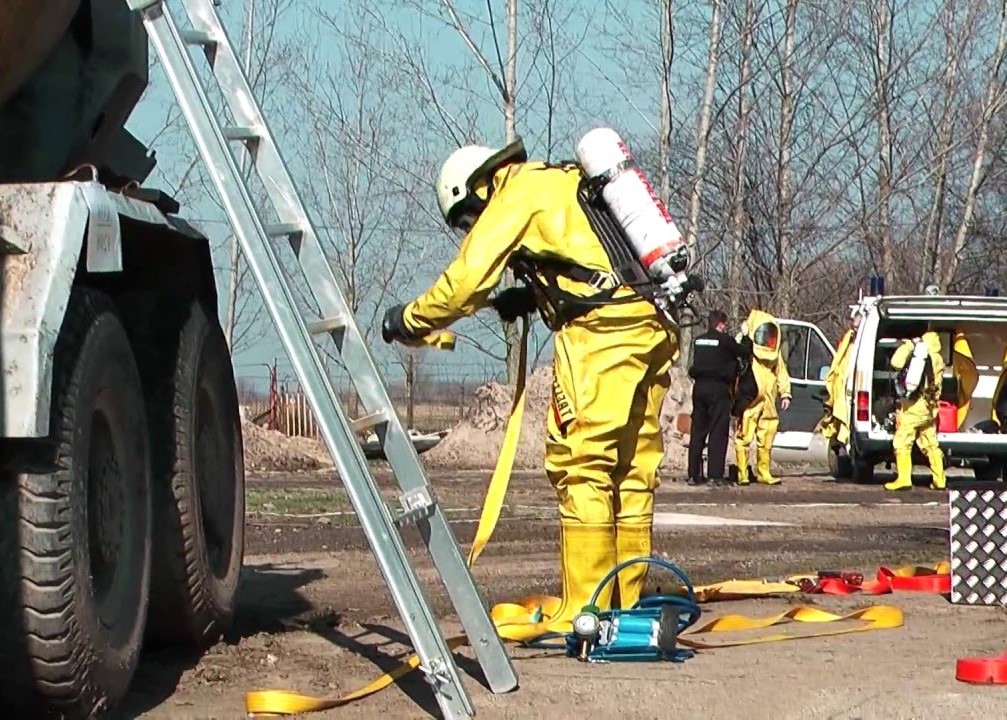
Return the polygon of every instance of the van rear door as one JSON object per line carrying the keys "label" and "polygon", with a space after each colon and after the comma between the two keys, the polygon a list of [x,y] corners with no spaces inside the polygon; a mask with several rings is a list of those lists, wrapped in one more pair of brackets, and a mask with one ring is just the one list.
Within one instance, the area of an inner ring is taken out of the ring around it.
{"label": "van rear door", "polygon": [[835,349],[816,325],[803,321],[788,319],[778,319],[782,333],[781,349],[791,381],[792,403],[787,411],[780,410],[779,431],[773,443],[774,448],[805,450],[809,448],[817,425],[822,416],[822,401],[825,396],[825,377],[834,357]]}

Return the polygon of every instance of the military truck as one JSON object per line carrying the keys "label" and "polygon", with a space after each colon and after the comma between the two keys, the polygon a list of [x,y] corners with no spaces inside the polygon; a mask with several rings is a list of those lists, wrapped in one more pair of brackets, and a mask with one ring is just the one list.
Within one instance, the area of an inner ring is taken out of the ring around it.
{"label": "military truck", "polygon": [[147,37],[141,21],[121,0],[0,0],[0,365],[0,423],[0,697],[14,717],[88,717],[115,709],[129,688],[143,646],[170,645],[198,652],[217,641],[232,620],[243,553],[244,473],[236,389],[229,350],[217,318],[217,296],[208,239],[178,216],[179,204],[165,193],[142,187],[155,165],[155,157],[123,127],[149,82]]}

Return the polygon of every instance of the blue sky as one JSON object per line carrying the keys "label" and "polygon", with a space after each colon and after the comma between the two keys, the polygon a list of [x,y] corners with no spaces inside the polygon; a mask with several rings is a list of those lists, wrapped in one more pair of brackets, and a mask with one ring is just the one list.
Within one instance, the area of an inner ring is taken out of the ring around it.
{"label": "blue sky", "polygon": [[[601,121],[615,122],[631,138],[650,143],[658,120],[657,45],[659,29],[653,3],[639,1],[622,3],[615,13],[599,2],[594,10],[584,10],[577,2],[554,2],[553,32],[558,68],[556,82],[567,101],[557,110],[556,153],[569,158],[575,131]],[[391,32],[404,35],[421,47],[431,68],[457,68],[456,81],[466,87],[465,95],[441,87],[445,106],[453,113],[475,108],[479,119],[479,131],[487,145],[503,143],[503,116],[491,100],[493,90],[484,73],[473,65],[473,54],[454,30],[398,2],[383,5],[380,17],[385,19]],[[533,4],[522,2],[519,103],[524,89],[527,97],[518,128],[533,155],[545,154],[542,88],[546,82],[530,70],[532,40],[529,36]],[[328,38],[315,13],[318,8],[332,12],[357,3],[338,4],[332,0],[295,1],[277,26],[278,39],[297,47],[303,37],[313,33],[318,64],[339,65],[339,37]],[[152,84],[128,125],[141,140],[151,141],[163,127],[171,95],[158,67],[152,72]],[[226,296],[227,228],[214,204],[197,199],[183,207],[183,215],[196,219],[215,245],[219,296]],[[160,164],[148,184],[174,186],[190,158],[187,151],[179,152],[177,142],[161,137],[153,143]],[[273,331],[260,341],[236,354],[235,363],[240,375],[263,376],[263,365],[277,356],[284,365],[284,353]],[[463,346],[455,352],[428,361],[460,375],[496,374],[503,370],[474,349]],[[472,36],[492,60],[494,53],[492,40],[485,27],[486,3],[472,0],[459,0],[458,9],[478,19],[472,26]],[[676,73],[689,76],[704,51],[683,33],[677,40]],[[222,11],[227,29],[239,52],[246,0],[224,0]],[[406,295],[422,290],[434,278],[435,266],[415,275]],[[378,341],[371,347],[384,367],[394,365],[390,351]],[[497,0],[492,3],[500,29],[499,41],[506,52],[502,20],[506,2]],[[297,138],[279,131],[281,148],[291,162],[290,145]],[[415,168],[433,179],[437,167]],[[436,212],[432,187],[424,201]],[[266,112],[275,130],[280,126],[275,113]],[[443,262],[451,256],[449,246],[437,256]],[[688,31],[694,34],[706,31],[694,23]],[[437,9],[441,3],[427,0],[427,6]],[[468,90],[490,98],[480,101]],[[452,147],[445,137],[443,155]],[[345,17],[347,27],[354,17]],[[257,0],[260,10],[265,0]]]}

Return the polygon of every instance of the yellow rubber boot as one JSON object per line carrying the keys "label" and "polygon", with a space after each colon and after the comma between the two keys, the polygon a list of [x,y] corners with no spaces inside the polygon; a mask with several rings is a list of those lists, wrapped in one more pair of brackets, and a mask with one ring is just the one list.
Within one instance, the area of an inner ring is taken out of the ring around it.
{"label": "yellow rubber boot", "polygon": [[778,485],[781,481],[771,475],[771,448],[757,447],[757,482],[761,484],[770,485]]}
{"label": "yellow rubber boot", "polygon": [[895,453],[897,475],[895,481],[884,484],[884,488],[889,491],[895,491],[908,489],[912,489],[912,467],[911,448],[904,451],[899,451]]}
{"label": "yellow rubber boot", "polygon": [[943,455],[939,448],[934,448],[928,451],[928,459],[932,474],[932,481],[930,487],[933,490],[944,490],[946,487],[946,478],[944,470]]}
{"label": "yellow rubber boot", "polygon": [[[644,523],[616,523],[616,534],[617,562],[620,563],[642,557],[650,557],[652,552],[652,521]],[[620,571],[617,578],[618,602],[620,609],[630,609],[640,599],[650,564],[641,562],[629,566]]]}
{"label": "yellow rubber boot", "polygon": [[[551,625],[567,623],[588,604],[601,581],[616,566],[616,529],[614,523],[598,524],[581,523],[568,520],[561,520],[562,601],[558,610],[547,619]],[[613,583],[609,582],[599,594],[596,603],[600,610],[610,609]]]}
{"label": "yellow rubber boot", "polygon": [[736,447],[737,485],[748,485],[749,481],[748,472],[749,468],[748,463],[748,448]]}

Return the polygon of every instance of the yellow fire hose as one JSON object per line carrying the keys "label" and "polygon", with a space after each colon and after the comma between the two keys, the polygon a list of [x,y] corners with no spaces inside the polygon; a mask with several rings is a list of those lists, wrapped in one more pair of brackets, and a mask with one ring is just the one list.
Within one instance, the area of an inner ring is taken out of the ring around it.
{"label": "yellow fire hose", "polygon": [[[715,649],[901,627],[903,623],[903,612],[895,606],[876,605],[839,616],[814,607],[797,606],[779,614],[758,618],[735,614],[714,618],[680,635],[677,640],[681,645],[696,649]],[[500,517],[516,454],[524,412],[529,322],[525,320],[522,327],[520,350],[520,366],[511,414],[508,420],[498,461],[488,485],[480,518],[467,561],[471,568],[487,544]],[[246,710],[249,714],[284,715],[323,711],[348,704],[378,692],[419,667],[421,660],[414,654],[396,668],[357,690],[338,698],[316,697],[272,689],[246,693]],[[521,644],[549,632],[569,632],[571,623],[555,623],[548,620],[559,608],[562,599],[552,596],[532,596],[515,603],[501,603],[491,608],[491,617],[501,639]],[[695,588],[696,602],[768,596],[801,592],[795,583],[760,580],[731,580]],[[847,621],[860,621],[796,636],[785,632],[755,637],[716,642],[702,637],[722,633],[765,629],[788,622],[814,625]],[[428,346],[454,349],[454,336],[446,331],[422,343]],[[467,644],[467,638],[462,635],[446,639],[452,651]]]}

